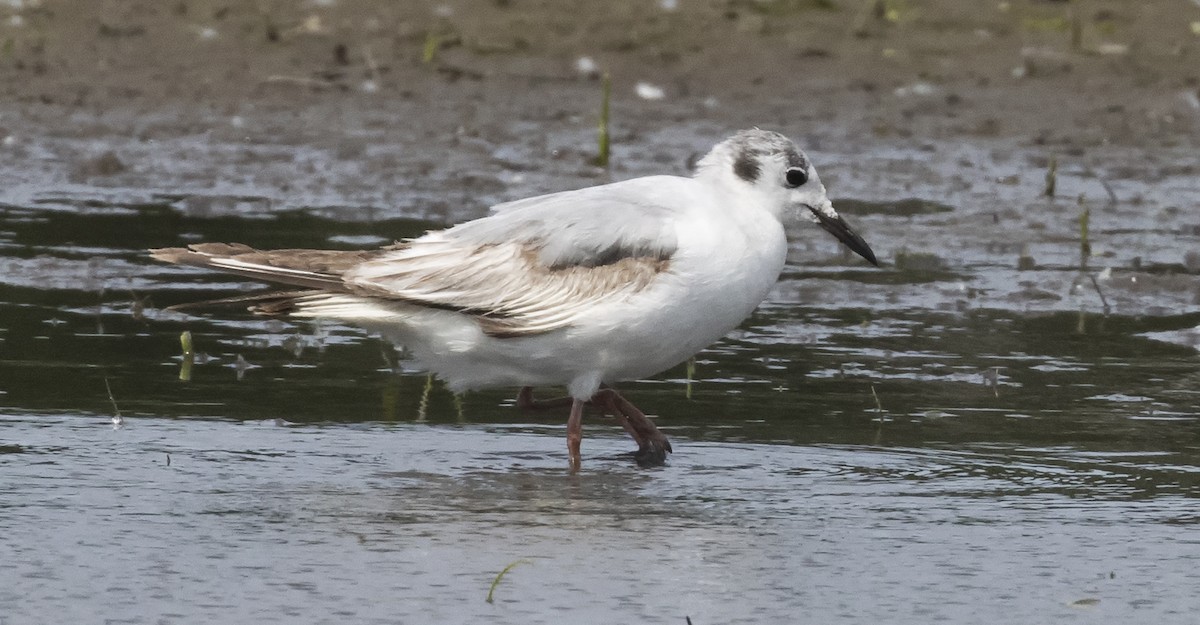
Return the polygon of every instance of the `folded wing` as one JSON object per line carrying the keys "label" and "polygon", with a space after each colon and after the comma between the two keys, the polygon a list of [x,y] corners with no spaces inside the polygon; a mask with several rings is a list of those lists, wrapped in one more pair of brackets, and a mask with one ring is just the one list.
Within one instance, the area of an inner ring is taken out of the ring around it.
{"label": "folded wing", "polygon": [[[635,293],[649,286],[668,267],[677,245],[672,211],[659,199],[662,189],[653,184],[655,177],[532,198],[497,206],[491,216],[420,237],[353,268],[344,275],[344,281],[359,293],[453,309],[479,317],[485,331],[498,336],[532,335],[565,327],[598,303]],[[679,179],[660,177],[666,186]]]}
{"label": "folded wing", "polygon": [[[207,244],[151,251],[153,257],[170,262],[210,267],[257,279],[305,287],[313,290],[292,296],[296,307],[319,306],[321,292],[363,298],[382,304],[393,302],[455,311],[474,317],[486,333],[500,337],[528,336],[567,327],[599,303],[617,300],[647,288],[667,270],[677,245],[673,213],[662,200],[679,178],[655,177],[532,198],[495,207],[493,215],[378,250],[355,252],[308,250],[259,251],[242,245]],[[266,314],[290,312],[275,300]]]}

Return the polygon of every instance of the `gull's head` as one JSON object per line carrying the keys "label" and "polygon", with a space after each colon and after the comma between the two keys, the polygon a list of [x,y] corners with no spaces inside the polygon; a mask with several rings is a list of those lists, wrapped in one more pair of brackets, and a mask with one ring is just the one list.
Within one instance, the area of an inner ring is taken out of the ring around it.
{"label": "gull's head", "polygon": [[788,138],[776,132],[754,129],[739,132],[716,146],[698,163],[695,178],[720,186],[737,204],[746,204],[768,211],[783,223],[795,220],[796,216],[806,216],[841,241],[852,250],[873,264],[879,265],[870,247],[835,211],[815,169],[805,154]]}

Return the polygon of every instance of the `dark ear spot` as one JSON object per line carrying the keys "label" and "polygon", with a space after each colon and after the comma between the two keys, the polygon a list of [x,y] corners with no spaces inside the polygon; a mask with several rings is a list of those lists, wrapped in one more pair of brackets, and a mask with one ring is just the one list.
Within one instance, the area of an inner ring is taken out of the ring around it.
{"label": "dark ear spot", "polygon": [[740,178],[748,182],[753,183],[758,179],[761,173],[761,169],[755,154],[748,150],[742,150],[738,155],[733,164],[733,172]]}
{"label": "dark ear spot", "polygon": [[805,171],[807,171],[809,164],[805,158],[793,147],[789,146],[786,152],[786,160],[789,167]]}

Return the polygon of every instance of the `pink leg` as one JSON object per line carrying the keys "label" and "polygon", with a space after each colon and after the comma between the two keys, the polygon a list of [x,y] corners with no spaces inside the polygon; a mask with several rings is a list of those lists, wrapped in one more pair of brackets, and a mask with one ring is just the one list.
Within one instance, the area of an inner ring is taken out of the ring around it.
{"label": "pink leg", "polygon": [[533,399],[532,387],[526,386],[520,389],[516,399],[516,406],[522,410],[528,412],[552,409],[556,409],[569,406],[573,404],[573,399],[570,397],[563,397],[541,400]]}
{"label": "pink leg", "polygon": [[586,402],[567,397],[538,400],[533,397],[532,388],[527,386],[520,389],[516,399],[517,408],[528,412],[560,408],[569,405],[571,409],[568,424],[568,451],[572,471],[578,471],[581,465],[582,415],[584,405],[593,405],[612,415],[637,444],[639,449],[635,454],[635,459],[641,467],[660,466],[665,463],[666,455],[673,451],[670,442],[657,428],[649,418],[615,390],[606,386],[602,388]]}
{"label": "pink leg", "polygon": [[670,442],[657,428],[649,418],[615,390],[607,387],[599,390],[592,398],[593,403],[603,406],[621,421],[626,430],[639,446],[635,458],[640,466],[660,466],[665,463],[666,455],[673,451]]}
{"label": "pink leg", "polygon": [[576,472],[580,470],[581,464],[581,454],[580,449],[582,438],[582,418],[584,402],[580,400],[573,400],[567,426],[567,438],[570,468],[572,472]]}
{"label": "pink leg", "polygon": [[[599,392],[586,404],[597,405],[613,416],[623,428],[638,443],[639,448],[643,448],[648,444],[640,430],[632,425],[626,415],[609,400],[611,393]],[[541,400],[535,399],[532,394],[532,387],[525,386],[520,389],[516,399],[516,406],[520,409],[527,412],[555,409],[573,404],[573,399],[569,397],[563,397]],[[653,431],[654,427],[651,423],[649,430]],[[642,414],[634,409],[637,414]]]}
{"label": "pink leg", "polygon": [[588,403],[592,405],[597,406],[614,417],[627,433],[638,444],[640,448],[644,447],[647,443],[643,434],[630,420],[614,403],[611,398],[614,393],[608,392],[601,390],[590,399]]}

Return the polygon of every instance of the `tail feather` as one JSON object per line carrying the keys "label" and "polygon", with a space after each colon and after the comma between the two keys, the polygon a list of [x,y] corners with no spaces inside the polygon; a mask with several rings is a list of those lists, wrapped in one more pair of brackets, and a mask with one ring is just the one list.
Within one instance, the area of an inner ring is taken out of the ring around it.
{"label": "tail feather", "polygon": [[206,243],[193,245],[186,248],[163,248],[150,250],[151,257],[164,262],[216,269],[229,273],[264,281],[322,290],[338,291],[344,289],[340,274],[355,261],[362,261],[363,252],[355,252],[295,250],[280,250],[265,252],[240,244]]}
{"label": "tail feather", "polygon": [[393,305],[375,298],[352,295],[323,292],[309,292],[306,294],[292,299],[290,309],[285,313],[293,317],[324,318],[333,318],[358,321],[391,320],[401,314],[400,309]]}
{"label": "tail feather", "polygon": [[164,248],[148,250],[152,258],[165,262],[213,269],[258,280],[299,287],[299,290],[284,290],[238,296],[170,306],[168,310],[182,311],[221,306],[244,305],[254,314],[271,317],[325,317],[360,320],[393,319],[399,311],[384,298],[358,294],[342,280],[342,274],[352,267],[392,249],[352,251],[291,249],[261,251],[242,244],[203,243],[181,248]]}
{"label": "tail feather", "polygon": [[202,309],[231,306],[245,305],[246,309],[258,315],[275,317],[288,315],[295,310],[297,302],[305,298],[322,292],[315,290],[301,290],[299,291],[278,291],[185,303],[169,306],[164,310],[179,312],[184,312]]}

